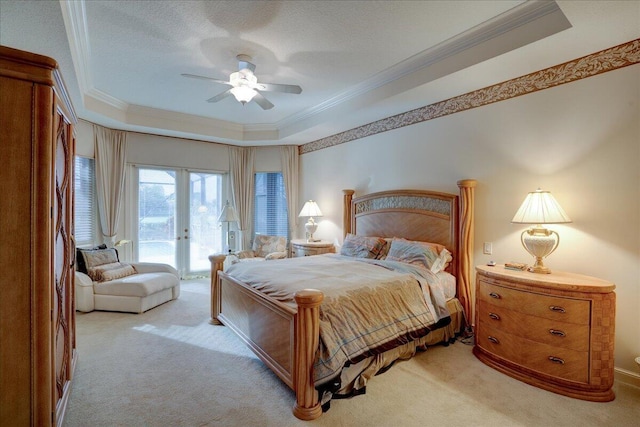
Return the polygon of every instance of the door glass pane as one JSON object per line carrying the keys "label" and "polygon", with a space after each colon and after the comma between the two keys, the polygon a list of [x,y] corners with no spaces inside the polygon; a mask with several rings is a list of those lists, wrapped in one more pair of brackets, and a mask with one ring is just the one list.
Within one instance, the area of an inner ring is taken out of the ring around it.
{"label": "door glass pane", "polygon": [[170,170],[139,169],[139,209],[138,260],[142,262],[154,262],[165,263],[177,267],[176,262],[176,171]]}
{"label": "door glass pane", "polygon": [[195,272],[206,271],[210,270],[211,266],[208,256],[212,254],[222,252],[223,232],[217,221],[223,204],[222,197],[222,175],[196,172],[190,172],[189,206],[190,204],[189,272]]}

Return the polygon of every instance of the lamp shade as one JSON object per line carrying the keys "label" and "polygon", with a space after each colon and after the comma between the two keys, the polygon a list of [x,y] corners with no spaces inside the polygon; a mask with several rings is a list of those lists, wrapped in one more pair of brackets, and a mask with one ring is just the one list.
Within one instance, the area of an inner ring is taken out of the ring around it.
{"label": "lamp shade", "polygon": [[222,223],[223,222],[234,222],[238,221],[237,213],[236,212],[233,206],[230,205],[228,201],[226,201],[221,213],[218,218],[218,222]]}
{"label": "lamp shade", "polygon": [[545,191],[538,189],[528,194],[520,207],[512,219],[511,223],[538,224],[571,223],[572,221],[549,191]]}
{"label": "lamp shade", "polygon": [[312,200],[306,201],[302,209],[299,214],[299,217],[318,217],[323,216],[323,215],[320,209],[317,204],[317,203]]}

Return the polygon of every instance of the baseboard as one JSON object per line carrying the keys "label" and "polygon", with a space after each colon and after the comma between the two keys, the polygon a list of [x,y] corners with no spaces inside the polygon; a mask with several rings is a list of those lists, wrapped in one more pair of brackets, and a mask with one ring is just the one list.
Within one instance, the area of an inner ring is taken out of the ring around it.
{"label": "baseboard", "polygon": [[615,368],[614,373],[614,380],[629,385],[640,388],[640,374],[635,373],[624,369],[619,368]]}

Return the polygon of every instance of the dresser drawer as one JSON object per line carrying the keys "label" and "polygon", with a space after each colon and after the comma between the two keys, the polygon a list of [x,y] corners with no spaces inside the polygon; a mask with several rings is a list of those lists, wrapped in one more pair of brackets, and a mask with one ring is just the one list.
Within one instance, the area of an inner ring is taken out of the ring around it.
{"label": "dresser drawer", "polygon": [[494,354],[531,370],[563,379],[585,383],[589,382],[589,351],[579,351],[545,344],[526,339],[489,326],[485,321],[481,320],[478,329],[476,339],[477,345]]}
{"label": "dresser drawer", "polygon": [[311,242],[307,242],[301,239],[293,239],[290,244],[290,257],[300,257],[318,255],[335,252],[335,247],[333,243],[327,241]]}
{"label": "dresser drawer", "polygon": [[308,248],[300,247],[294,247],[293,250],[293,256],[296,257],[300,257],[318,255],[323,254],[328,252],[326,249],[322,248],[312,248],[306,247]]}
{"label": "dresser drawer", "polygon": [[567,348],[579,351],[589,351],[589,333],[590,329],[588,324],[583,325],[548,319],[527,314],[491,304],[482,299],[479,303],[479,320],[496,329],[515,335],[525,337],[530,340],[558,347]]}
{"label": "dresser drawer", "polygon": [[589,325],[591,306],[589,300],[584,300],[552,296],[511,289],[501,286],[495,285],[484,280],[478,280],[478,297],[479,301],[485,301],[490,303],[495,306],[501,307],[531,315],[538,317],[570,323],[585,325]]}

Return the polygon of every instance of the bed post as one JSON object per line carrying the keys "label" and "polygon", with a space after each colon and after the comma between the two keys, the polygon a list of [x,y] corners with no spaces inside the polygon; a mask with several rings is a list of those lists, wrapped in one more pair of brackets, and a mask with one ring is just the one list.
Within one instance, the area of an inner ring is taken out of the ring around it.
{"label": "bed post", "polygon": [[472,280],[473,266],[474,236],[474,194],[477,181],[472,179],[459,180],[457,184],[460,190],[460,223],[459,242],[458,297],[463,307],[470,325],[473,325],[474,313],[472,294],[473,284]]}
{"label": "bed post", "polygon": [[294,295],[297,306],[297,312],[295,326],[295,374],[294,381],[296,397],[296,402],[293,409],[293,415],[302,420],[312,420],[322,416],[322,411],[317,391],[314,386],[314,365],[319,342],[319,308],[324,296],[319,290],[306,289],[298,292]]}
{"label": "bed post", "polygon": [[211,286],[210,284],[211,292],[211,318],[209,322],[216,325],[221,325],[222,323],[218,319],[218,315],[220,314],[221,306],[221,298],[218,277],[218,272],[223,270],[223,266],[226,256],[222,253],[217,255],[212,255],[208,257],[211,263]]}
{"label": "bed post", "polygon": [[352,232],[351,227],[352,227],[351,220],[351,202],[355,191],[350,189],[346,189],[342,191],[344,195],[343,198],[343,239],[347,234]]}

